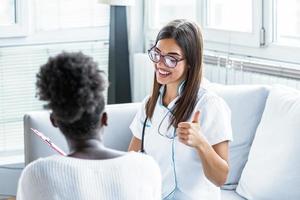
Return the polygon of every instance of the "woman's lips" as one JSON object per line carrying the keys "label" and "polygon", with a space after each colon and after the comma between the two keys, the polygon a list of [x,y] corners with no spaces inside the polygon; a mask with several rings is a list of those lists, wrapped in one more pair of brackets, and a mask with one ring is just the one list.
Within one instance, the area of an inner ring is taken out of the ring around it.
{"label": "woman's lips", "polygon": [[170,75],[172,73],[161,69],[157,69],[157,73],[158,71],[159,76],[164,77],[166,77]]}

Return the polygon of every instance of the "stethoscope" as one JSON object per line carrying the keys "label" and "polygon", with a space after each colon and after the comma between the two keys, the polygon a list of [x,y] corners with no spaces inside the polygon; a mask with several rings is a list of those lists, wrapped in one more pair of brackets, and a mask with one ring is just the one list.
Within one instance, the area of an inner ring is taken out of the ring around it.
{"label": "stethoscope", "polygon": [[144,120],[142,132],[142,137],[140,151],[141,153],[145,153],[144,147],[144,143],[145,129],[148,118],[147,115],[145,119],[146,120]]}
{"label": "stethoscope", "polygon": [[[160,134],[160,135],[169,139],[174,139],[176,137],[175,130],[175,128],[173,134],[172,136],[167,136],[160,133],[160,129],[164,120],[169,116],[169,113],[173,114],[173,112],[172,111],[175,106],[177,103],[177,101],[174,105],[174,107],[172,109],[168,109],[168,111],[163,118],[158,127],[158,134]],[[147,125],[148,116],[146,116],[144,121],[143,124],[142,134],[141,143],[140,152],[142,153],[146,153],[144,148],[145,134],[145,129]]]}
{"label": "stethoscope", "polygon": [[[142,134],[141,143],[140,152],[142,153],[146,153],[144,147],[145,129],[147,124],[148,116],[146,115],[143,125]],[[178,102],[178,100],[177,100],[172,108],[168,109],[170,108],[167,108],[168,110],[167,114],[164,117],[161,122],[159,126],[158,131],[160,135],[164,136],[165,135],[161,134],[159,130],[161,125],[162,125],[162,123],[168,115],[168,113],[174,114],[173,113],[173,111],[175,107]],[[176,137],[175,131],[175,129],[172,137],[168,137],[166,138],[173,139]]]}
{"label": "stethoscope", "polygon": [[[143,124],[142,134],[141,143],[140,152],[146,154],[144,147],[145,133],[145,129],[147,125],[148,116],[146,116],[144,121]],[[170,138],[170,137],[165,136],[161,134],[159,130],[161,126],[163,121],[165,120],[169,113],[173,114],[172,111],[173,110],[169,110],[163,118],[158,127],[158,130],[159,134],[163,136],[173,140],[176,136],[175,132],[176,128],[175,130],[174,128],[173,137]],[[172,192],[165,197],[163,198],[166,199],[171,195],[174,193],[175,189]],[[177,182],[176,179],[175,177],[175,182]],[[177,103],[176,101],[175,105]]]}

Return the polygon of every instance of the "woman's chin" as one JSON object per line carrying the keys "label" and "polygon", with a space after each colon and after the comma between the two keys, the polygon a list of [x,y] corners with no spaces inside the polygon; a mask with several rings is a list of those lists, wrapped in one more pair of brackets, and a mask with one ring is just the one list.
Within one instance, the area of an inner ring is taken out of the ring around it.
{"label": "woman's chin", "polygon": [[164,78],[156,77],[156,80],[159,84],[164,85],[169,83],[169,81],[168,80]]}
{"label": "woman's chin", "polygon": [[168,83],[169,81],[169,79],[170,75],[166,75],[160,74],[158,71],[156,74],[156,80],[159,84],[163,84],[163,85]]}

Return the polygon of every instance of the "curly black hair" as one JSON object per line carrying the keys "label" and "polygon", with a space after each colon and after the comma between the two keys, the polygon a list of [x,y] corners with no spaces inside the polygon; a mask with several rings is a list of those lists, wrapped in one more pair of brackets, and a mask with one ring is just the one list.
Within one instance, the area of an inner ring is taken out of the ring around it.
{"label": "curly black hair", "polygon": [[63,52],[54,57],[50,57],[47,63],[41,66],[39,73],[37,75],[37,80],[36,84],[37,88],[37,95],[40,100],[44,100],[48,102],[45,107],[51,109],[52,113],[56,120],[58,126],[65,136],[76,139],[83,139],[92,135],[99,126],[100,116],[104,109],[105,103],[103,92],[106,88],[106,79],[102,76],[103,71],[99,70],[97,64],[91,57],[87,56],[80,52],[72,53]]}

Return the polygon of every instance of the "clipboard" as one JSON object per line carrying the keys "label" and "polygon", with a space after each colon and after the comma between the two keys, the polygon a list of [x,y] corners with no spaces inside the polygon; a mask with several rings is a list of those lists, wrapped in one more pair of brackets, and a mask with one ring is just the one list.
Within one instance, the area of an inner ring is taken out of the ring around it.
{"label": "clipboard", "polygon": [[33,128],[30,128],[31,130],[49,146],[54,150],[60,154],[60,155],[67,156],[67,154],[61,149],[50,140],[50,138],[46,137],[44,134]]}

